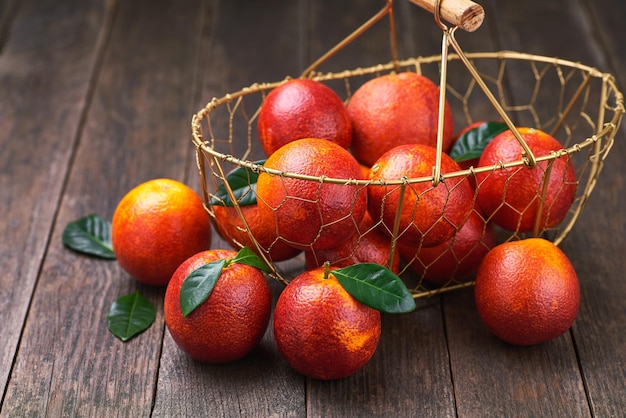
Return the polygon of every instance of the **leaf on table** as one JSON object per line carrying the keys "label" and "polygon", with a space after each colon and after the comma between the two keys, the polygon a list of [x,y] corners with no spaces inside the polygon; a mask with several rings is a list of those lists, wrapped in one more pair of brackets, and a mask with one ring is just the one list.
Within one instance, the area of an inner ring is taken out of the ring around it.
{"label": "leaf on table", "polygon": [[72,222],[68,223],[63,232],[62,238],[64,245],[78,252],[107,259],[115,259],[116,257],[114,253],[111,238],[111,222],[102,218],[96,214],[91,214]]}
{"label": "leaf on table", "polygon": [[386,313],[407,313],[413,311],[416,307],[413,297],[400,278],[388,269],[380,265],[373,263],[361,263],[330,271],[337,279],[344,288],[356,299],[370,307]]}
{"label": "leaf on table", "polygon": [[[256,196],[256,185],[259,173],[248,167],[241,166],[230,172],[226,177],[226,181],[232,191],[235,198],[240,206],[253,205],[257,203]],[[210,199],[209,205],[229,206],[233,206],[233,202],[228,193],[225,184],[220,184],[217,189],[215,196]],[[265,160],[255,161],[254,164],[263,165]]]}
{"label": "leaf on table", "polygon": [[187,316],[208,299],[216,283],[219,278],[227,260],[222,259],[205,264],[199,267],[193,271],[185,278],[181,287],[180,296],[180,303],[183,317]]}
{"label": "leaf on table", "polygon": [[136,292],[120,297],[111,305],[107,318],[108,328],[116,337],[125,342],[149,328],[156,318],[156,312],[152,303],[137,291]]}
{"label": "leaf on table", "polygon": [[461,135],[450,150],[449,155],[457,162],[472,160],[480,157],[486,145],[497,135],[509,129],[505,123],[499,122],[484,122],[477,127],[470,130]]}

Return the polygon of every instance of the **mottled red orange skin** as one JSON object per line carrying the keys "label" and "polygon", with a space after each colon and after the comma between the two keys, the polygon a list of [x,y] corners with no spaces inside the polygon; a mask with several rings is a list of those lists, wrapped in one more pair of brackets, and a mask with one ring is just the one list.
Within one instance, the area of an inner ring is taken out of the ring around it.
{"label": "mottled red orange skin", "polygon": [[210,219],[204,208],[200,198],[191,188],[179,182],[169,179],[154,179],[141,184],[129,191],[119,202],[112,219],[112,244],[118,262],[132,277],[141,282],[157,286],[165,286],[178,266],[189,257],[196,253],[209,248],[211,243],[211,228]]}
{"label": "mottled red orange skin", "polygon": [[[358,233],[348,240],[341,243],[335,247],[325,250],[309,251],[305,251],[306,268],[310,270],[322,266],[325,262],[329,262],[331,266],[342,267],[362,263],[374,263],[387,267],[391,251],[391,239],[377,229],[369,213],[366,214],[360,226]],[[397,274],[400,269],[400,255],[396,250],[389,267],[391,271]]]}
{"label": "mottled red orange skin", "polygon": [[473,210],[468,219],[451,239],[434,247],[425,247],[417,248],[399,245],[398,249],[401,256],[406,262],[410,262],[409,268],[419,276],[433,283],[442,285],[452,280],[457,281],[466,281],[473,278],[482,260],[490,249],[496,245],[496,234],[493,225],[485,222],[484,217]]}
{"label": "mottled red orange skin", "polygon": [[[311,180],[269,174],[262,172],[257,179],[257,202],[262,220],[275,228],[278,236],[292,246],[301,250],[330,248],[349,238],[355,234],[367,208],[367,193],[364,187],[353,184],[334,184]],[[323,176],[340,179],[362,179],[362,169],[349,152],[338,145],[327,140],[315,138],[304,138],[290,143],[282,147],[269,157],[263,166],[286,172],[317,177]]]}
{"label": "mottled red orange skin", "polygon": [[[447,179],[435,187],[429,180],[409,184],[406,188],[403,199],[398,235],[398,243],[410,246],[435,246],[451,238],[456,231],[466,220],[472,208],[474,192],[466,177],[458,176]],[[436,148],[419,144],[411,144],[396,147],[386,153],[377,160],[370,170],[370,179],[375,180],[368,188],[368,207],[373,219],[382,219],[383,230],[389,233],[393,231],[397,208],[401,201],[401,185],[377,185],[376,181],[381,179],[396,180],[405,177],[409,179],[432,176],[433,169],[436,159]],[[459,172],[459,166],[446,154],[442,154],[441,173]]]}
{"label": "mottled red orange skin", "polygon": [[188,259],[176,270],[166,290],[164,301],[164,317],[169,332],[176,344],[190,357],[201,362],[216,363],[227,363],[242,358],[256,347],[262,338],[268,325],[271,312],[271,296],[269,286],[264,276],[258,269],[238,263],[234,263],[224,268],[208,299],[186,317],[182,314],[180,302],[180,292],[184,280],[192,271],[205,264],[222,259],[231,259],[237,254],[233,250],[209,250],[197,254]]}
{"label": "mottled red orange skin", "polygon": [[[538,162],[534,169],[523,166],[501,169],[477,174],[476,180],[478,193],[477,202],[484,212],[494,223],[509,231],[533,232],[539,210],[548,161]],[[552,163],[539,226],[539,232],[559,224],[565,217],[576,196],[577,183],[574,165],[567,156],[555,159]],[[493,166],[501,162],[506,163],[520,160],[523,149],[511,131],[506,131],[493,138],[485,148],[479,160],[478,166]],[[539,130],[528,128],[518,128],[518,130],[536,157],[549,155],[551,151],[562,150],[562,146],[556,139]]]}
{"label": "mottled red orange skin", "polygon": [[[439,88],[428,78],[413,72],[405,72],[397,74],[388,74],[369,80],[354,92],[347,105],[348,112],[352,120],[354,132],[351,149],[358,161],[366,165],[370,166],[383,154],[396,146],[413,143],[418,143],[436,147],[437,139],[439,96]],[[454,124],[452,110],[446,100],[444,111],[443,152],[447,152],[453,144]]]}
{"label": "mottled red orange skin", "polygon": [[380,339],[381,321],[380,312],[359,302],[350,295],[331,274],[328,279],[324,279],[324,269],[320,268],[302,273],[286,286],[278,299],[274,313],[274,333],[278,349],[290,365],[298,372],[308,377],[323,380],[337,379],[349,376],[363,367],[371,358],[375,352]]}
{"label": "mottled red orange skin", "polygon": [[542,238],[531,238],[523,240],[507,242],[494,247],[485,257],[477,273],[475,291],[475,299],[479,315],[489,330],[496,336],[509,343],[517,345],[533,345],[542,343],[558,337],[566,332],[574,322],[578,312],[580,300],[579,282],[575,270],[568,258],[556,245]]}
{"label": "mottled red orange skin", "polygon": [[259,255],[255,242],[259,244],[263,253],[268,256],[271,261],[275,262],[290,259],[297,255],[302,251],[287,244],[279,238],[273,224],[262,221],[257,205],[247,205],[240,207],[243,216],[251,233],[254,238],[253,240],[245,227],[241,218],[234,207],[218,206],[213,207],[215,218],[215,226],[218,232],[232,247],[237,249],[241,246],[245,246],[249,248]]}
{"label": "mottled red orange skin", "polygon": [[270,91],[262,104],[258,119],[258,133],[263,149],[268,156],[284,145],[292,141],[303,138],[312,137],[326,139],[337,144],[346,149],[350,146],[352,139],[352,124],[345,105],[336,92],[323,83],[309,79],[299,79],[291,79]]}

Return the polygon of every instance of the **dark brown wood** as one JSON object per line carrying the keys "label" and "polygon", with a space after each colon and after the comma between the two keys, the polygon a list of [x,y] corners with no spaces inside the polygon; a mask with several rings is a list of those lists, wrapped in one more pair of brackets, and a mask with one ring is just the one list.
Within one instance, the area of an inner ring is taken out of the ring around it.
{"label": "dark brown wood", "polygon": [[[619,163],[620,155],[624,155],[623,125],[614,148],[601,175],[598,186],[593,192],[582,216],[571,233],[561,246],[576,268],[581,285],[582,302],[580,312],[572,333],[577,359],[571,359],[569,368],[577,368],[576,361],[582,361],[581,371],[586,393],[573,394],[569,402],[562,406],[586,403],[585,396],[591,399],[591,413],[595,416],[619,415],[626,407],[626,399],[623,394],[626,371],[625,367],[611,367],[617,364],[624,364],[624,341],[618,329],[623,326],[623,320],[626,309],[619,295],[626,289],[623,281],[614,279],[623,276],[624,262],[614,255],[623,253],[625,246],[623,233],[616,231],[624,231],[624,203],[623,172]],[[594,20],[593,14],[587,14],[588,9],[578,8],[572,2],[560,1],[544,5],[529,3],[506,9],[509,14],[537,15],[536,19],[526,22],[515,34],[499,25],[499,35],[504,48],[521,49],[527,44],[533,45],[536,53],[558,56],[595,65],[605,71],[622,76],[624,67],[609,67],[609,63],[614,60],[612,54],[598,60],[605,47],[594,40],[596,34],[610,30],[605,36],[620,40],[619,33]],[[620,10],[616,3],[601,6],[594,2],[593,9],[599,11]],[[502,1],[493,7],[506,8]],[[625,13],[622,6],[621,17]],[[551,43],[544,42],[548,37]],[[625,32],[621,29],[623,40]],[[556,24],[565,18],[562,24]]]}
{"label": "dark brown wood", "polygon": [[[133,186],[154,176],[175,178],[200,189],[190,136],[190,116],[211,99],[254,83],[298,76],[309,64],[384,6],[384,2],[193,0],[92,1],[0,0],[0,214],[0,314],[3,343],[0,347],[0,416],[417,416],[506,416],[587,417],[622,416],[626,408],[625,326],[624,241],[626,194],[621,162],[626,156],[626,125],[622,126],[596,187],[580,219],[561,247],[573,262],[581,283],[581,309],[571,332],[536,347],[513,347],[500,341],[486,330],[475,310],[472,288],[418,301],[418,310],[405,316],[383,315],[382,341],[371,362],[350,378],[329,382],[309,380],[292,370],[277,351],[270,326],[259,347],[241,361],[219,366],[195,363],[180,351],[165,328],[162,309],[163,290],[139,285],[114,262],[80,256],[63,247],[60,234],[68,222],[93,212],[110,219],[119,199]],[[485,23],[475,33],[456,32],[465,51],[515,50],[580,61],[616,75],[619,86],[626,86],[626,4],[621,0],[573,0],[510,2],[484,0]],[[441,35],[431,14],[405,0],[394,1],[399,57],[439,54]],[[106,329],[106,313],[115,298],[138,289],[155,304],[158,319],[148,331],[124,345]],[[320,67],[322,73],[389,62],[388,20],[384,20]],[[527,96],[529,76],[514,65],[504,93],[512,100]],[[294,274],[302,267],[302,256],[288,265]],[[449,77],[456,81],[463,68],[452,66]],[[274,302],[283,284],[271,281]],[[476,102],[471,108],[478,116],[488,109]],[[456,129],[463,127],[465,117],[455,114]],[[215,248],[227,245],[215,235]],[[550,107],[548,100],[536,106]]]}
{"label": "dark brown wood", "polygon": [[0,293],[3,336],[0,348],[0,388],[5,389],[10,376],[34,289],[38,280],[40,266],[48,248],[50,235],[77,139],[97,58],[99,37],[107,12],[104,2],[68,1],[61,5],[54,1],[24,2],[8,2],[1,3],[0,34],[0,143],[0,210],[3,220],[0,224]]}
{"label": "dark brown wood", "polygon": [[[181,139],[187,134],[195,89],[194,83],[203,15],[200,1],[178,2],[160,2],[157,8],[152,1],[112,3],[111,19],[99,23],[107,47],[97,71],[83,69],[77,76],[92,76],[96,83],[90,103],[70,102],[85,113],[85,120],[55,223],[29,311],[21,345],[7,390],[2,412],[10,416],[40,415],[65,416],[149,415],[152,407],[163,337],[162,299],[163,289],[143,289],[114,263],[79,256],[61,246],[61,232],[68,222],[93,212],[110,219],[118,201],[132,187],[150,178],[163,176],[183,180],[191,146]],[[141,338],[123,345],[107,330],[106,317],[110,305],[118,297],[138,288],[152,300],[159,312],[156,322]],[[77,18],[65,24],[70,28],[79,27],[84,20],[98,24],[98,14],[81,12],[77,3],[64,13]],[[70,141],[77,132],[64,133],[52,131],[44,137],[43,145],[51,148]],[[52,127],[46,114],[37,114],[42,127],[34,134],[44,134]],[[32,196],[39,205],[56,206],[48,196],[33,192]],[[33,157],[45,159],[50,153],[33,143]],[[60,45],[72,46],[61,24],[58,36]],[[62,58],[69,63],[80,57],[81,50],[72,50],[73,54]],[[53,28],[63,21],[51,13],[49,25]],[[72,88],[77,80],[67,77],[59,80]],[[53,52],[42,47],[37,53],[45,56]],[[106,10],[107,4],[100,4],[100,13]],[[30,208],[21,207],[21,211],[28,215]],[[59,161],[57,170],[66,165]]]}
{"label": "dark brown wood", "polygon": [[[602,183],[597,187],[581,222],[584,226],[576,230],[571,238],[564,246],[568,253],[575,254],[574,263],[582,283],[582,298],[581,312],[573,328],[581,368],[592,410],[595,416],[618,416],[626,411],[626,398],[623,384],[626,380],[626,359],[624,330],[626,282],[622,279],[626,265],[623,257],[626,241],[624,234],[626,219],[624,212],[626,205],[626,188],[622,161],[626,154],[625,127],[622,123],[618,139],[607,161],[602,177]],[[620,22],[626,18],[626,10],[620,1],[610,0],[600,4],[590,1],[584,3],[583,15],[596,32],[598,42],[590,45],[588,52],[590,59],[597,55],[598,66],[615,75],[623,93],[626,83],[626,29]]]}
{"label": "dark brown wood", "polygon": [[[566,335],[550,343],[528,349],[521,349],[504,344],[490,335],[481,324],[473,303],[473,294],[470,290],[446,298],[445,310],[447,330],[458,412],[462,416],[471,416],[478,411],[488,416],[585,416],[590,414],[586,399],[585,389],[580,378],[575,348],[571,339]],[[538,3],[509,5],[485,3],[486,10],[491,12],[492,26],[498,33],[502,49],[523,50],[525,41],[535,47],[527,52],[566,58],[573,48],[565,49],[558,35],[563,32],[578,49],[582,41],[572,41],[575,36],[583,38],[586,34],[563,29],[561,25],[548,25],[547,20],[556,21],[557,9],[566,8],[568,14],[571,9],[556,1],[545,7]],[[511,103],[528,103],[534,78],[522,63],[514,67],[522,76],[509,80],[509,92]],[[550,37],[560,49],[547,50],[541,46],[541,39]],[[536,19],[522,23],[515,20],[522,11],[524,15],[537,15]],[[549,103],[537,103],[535,107],[539,113],[550,113]],[[517,123],[528,124],[533,121],[522,117]],[[484,406],[488,398],[490,407]],[[563,10],[557,16],[563,17]]]}
{"label": "dark brown wood", "polygon": [[[166,417],[180,415],[195,416],[302,416],[306,414],[304,378],[293,371],[277,352],[272,332],[269,328],[259,347],[242,361],[227,365],[212,366],[195,363],[187,358],[166,332],[158,378],[154,410],[154,415]],[[301,5],[297,2],[252,2],[237,0],[209,3],[205,13],[205,36],[207,42],[202,44],[202,50],[208,49],[199,66],[199,81],[194,112],[198,110],[214,97],[220,97],[256,82],[281,80],[288,75],[297,75],[304,63],[300,55]],[[191,168],[189,183],[199,188],[196,165]],[[216,236],[212,248],[231,248]],[[275,301],[283,285],[273,281],[272,286]],[[245,146],[246,131],[242,130],[239,146]],[[181,143],[177,146],[192,145],[189,137],[182,136],[189,144]],[[265,157],[260,153],[250,158],[256,159]],[[191,132],[188,124],[185,132]]]}

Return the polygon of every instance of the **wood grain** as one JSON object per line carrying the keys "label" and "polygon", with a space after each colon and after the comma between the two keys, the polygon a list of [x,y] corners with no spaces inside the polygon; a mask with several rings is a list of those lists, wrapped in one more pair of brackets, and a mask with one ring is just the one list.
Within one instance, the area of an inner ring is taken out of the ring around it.
{"label": "wood grain", "polygon": [[[623,335],[626,330],[623,320],[626,309],[622,299],[615,296],[623,293],[626,289],[623,280],[614,280],[624,275],[624,258],[606,255],[623,253],[626,247],[623,233],[614,234],[610,231],[624,231],[626,222],[623,209],[625,204],[623,174],[619,162],[626,151],[624,140],[625,130],[623,124],[596,188],[590,198],[583,214],[562,246],[577,270],[581,284],[581,309],[573,330],[573,335],[580,360],[583,360],[582,372],[588,396],[592,401],[592,414],[599,416],[619,415],[626,407],[623,392],[626,371],[625,367],[611,367],[617,364],[625,364],[624,341]],[[552,35],[551,50],[545,53],[569,57],[573,59],[591,63],[621,78],[623,87],[624,67],[608,66],[616,58],[611,54],[605,54],[606,47],[594,41],[594,34],[603,32],[604,24],[593,20],[593,15],[586,15],[586,9],[577,10],[570,7],[570,2],[554,2],[546,15],[546,20],[538,23],[534,35],[529,27],[524,39],[535,36],[539,42],[536,32],[542,23],[559,14],[559,10],[568,10],[570,27],[555,27]],[[605,7],[598,7],[594,4],[594,9],[607,11],[612,9],[610,4]],[[523,13],[533,13],[531,8]]]}
{"label": "wood grain", "polygon": [[[98,40],[102,23],[107,18],[104,2],[67,1],[60,5],[53,1],[24,1],[17,5],[10,1],[2,3],[0,25],[0,125],[0,210],[3,220],[0,224],[0,311],[3,333],[0,349],[0,388],[5,388],[10,375],[14,358],[42,262],[47,249],[50,234],[78,135],[98,51]],[[77,42],[69,43],[68,38],[75,38]]]}
{"label": "wood grain", "polygon": [[[537,347],[515,347],[502,343],[488,332],[476,314],[471,288],[420,301],[412,314],[383,317],[383,339],[372,361],[350,378],[328,382],[309,380],[293,371],[278,353],[270,328],[252,355],[232,364],[217,366],[194,363],[178,349],[165,328],[162,312],[163,290],[139,285],[114,262],[83,257],[63,247],[60,233],[68,222],[93,212],[110,219],[119,199],[136,183],[158,176],[176,178],[199,188],[190,135],[190,116],[212,98],[260,81],[275,81],[300,74],[309,64],[383,6],[383,2],[200,0],[78,1],[0,0],[0,283],[0,313],[2,336],[0,347],[0,417],[45,416],[437,416],[475,417],[492,416],[621,416],[626,409],[625,306],[625,260],[626,193],[621,161],[626,157],[626,127],[623,123],[597,184],[573,231],[560,246],[573,261],[581,283],[581,309],[571,332]],[[476,32],[455,34],[466,51],[516,50],[580,61],[616,75],[619,86],[626,86],[626,8],[621,0],[572,0],[509,2],[484,0],[485,21]],[[442,36],[430,13],[406,1],[394,2],[400,58],[440,53]],[[106,313],[117,296],[139,289],[157,308],[157,321],[148,331],[123,345],[106,328]],[[390,61],[386,19],[324,64],[320,71],[336,71]],[[528,70],[512,64],[503,94],[512,100],[529,96]],[[472,116],[487,112],[483,102],[470,98]],[[455,85],[463,70],[452,65],[449,80]],[[274,302],[283,285],[271,281]],[[302,264],[301,257],[288,266],[294,274]],[[456,131],[468,120],[456,113]],[[551,100],[536,104],[538,110],[552,107]],[[218,128],[228,133],[227,120],[220,120]],[[226,246],[216,235],[214,246]],[[437,67],[427,73],[436,80]]]}
{"label": "wood grain", "polygon": [[[626,154],[626,127],[622,124],[600,179],[581,220],[562,247],[571,255],[581,283],[582,304],[580,314],[573,328],[573,333],[592,412],[596,416],[618,416],[626,411],[626,398],[624,392],[626,377],[626,333],[624,296],[626,292],[626,283],[623,279],[626,263],[623,256],[626,245],[626,238],[622,231],[626,231],[626,185],[624,181],[623,161]],[[596,62],[599,68],[614,75],[623,93],[626,82],[626,30],[621,23],[626,17],[626,11],[620,1],[610,0],[600,5],[590,1],[583,2],[580,25],[592,28],[584,41],[587,46],[585,60]]]}
{"label": "wood grain", "polygon": [[440,1],[438,5],[436,0],[411,0],[411,2],[436,15],[438,6],[439,16],[442,24],[445,24],[444,20],[469,32],[473,32],[480,28],[484,19],[484,11],[481,5],[468,0],[450,0]]}
{"label": "wood grain", "polygon": [[[38,415],[63,416],[107,416],[115,413],[131,416],[147,416],[151,411],[163,336],[162,289],[148,289],[138,285],[114,263],[82,257],[64,248],[61,243],[62,228],[69,222],[92,211],[110,219],[118,201],[133,186],[144,180],[159,176],[183,180],[190,149],[179,140],[187,135],[187,120],[192,108],[193,87],[201,28],[200,2],[161,2],[156,10],[149,1],[115,3],[114,18],[91,103],[83,106],[88,110],[55,226],[30,309],[21,347],[15,363],[2,412],[10,416]],[[107,330],[106,317],[110,305],[118,297],[139,288],[155,305],[159,313],[155,324],[144,334],[124,345]],[[68,138],[55,137],[46,139],[49,146],[61,145]],[[51,24],[72,27],[82,27],[73,21],[63,25],[51,15]],[[75,13],[82,20],[89,16],[77,9]],[[67,41],[67,34],[61,30],[59,38]],[[36,198],[49,201],[46,196],[32,194]],[[40,115],[42,123],[50,119]],[[40,131],[51,129],[49,124]],[[67,80],[73,87],[75,80]]]}
{"label": "wood grain", "polygon": [[[211,416],[220,417],[243,416],[304,416],[306,412],[304,378],[293,371],[279,355],[270,329],[263,338],[260,347],[240,362],[222,366],[201,365],[189,360],[166,333],[158,379],[154,410],[154,416]],[[219,97],[257,82],[282,80],[286,76],[296,74],[303,66],[301,36],[302,9],[298,2],[287,3],[276,1],[258,3],[241,0],[216,2],[210,9],[219,11],[220,19],[206,19],[205,30],[208,42],[207,56],[212,58],[201,63],[198,74],[202,82],[196,93],[200,93],[194,112],[214,97]],[[242,154],[247,133],[245,129],[236,131],[236,148]],[[216,235],[212,248],[230,248]],[[283,285],[271,281],[275,301]],[[197,170],[193,166],[189,182],[198,186]],[[217,118],[216,128],[221,129],[228,126],[227,120]],[[259,147],[256,154],[250,156],[251,160],[265,157]]]}

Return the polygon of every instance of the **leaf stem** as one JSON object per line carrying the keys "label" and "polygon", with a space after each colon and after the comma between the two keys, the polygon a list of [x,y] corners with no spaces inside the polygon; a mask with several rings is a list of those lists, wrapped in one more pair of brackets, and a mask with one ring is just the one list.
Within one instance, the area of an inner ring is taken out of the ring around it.
{"label": "leaf stem", "polygon": [[324,280],[326,280],[329,278],[330,272],[330,263],[329,261],[325,261],[323,265],[324,269]]}

